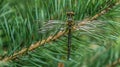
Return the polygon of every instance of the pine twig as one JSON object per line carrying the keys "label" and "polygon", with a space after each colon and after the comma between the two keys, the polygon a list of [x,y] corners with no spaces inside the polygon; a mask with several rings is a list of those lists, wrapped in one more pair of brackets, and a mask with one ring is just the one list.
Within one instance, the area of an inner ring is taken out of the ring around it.
{"label": "pine twig", "polygon": [[120,65],[120,58],[116,60],[110,64],[106,65],[106,67],[116,67],[119,63]]}
{"label": "pine twig", "polygon": [[[41,41],[36,42],[35,44],[30,44],[32,45],[28,48],[24,48],[18,52],[16,52],[11,56],[3,58],[2,61],[5,62],[9,61],[18,57],[24,54],[25,52],[34,50],[35,49],[42,45],[51,41],[53,41],[57,39],[63,35],[65,35],[67,32],[65,30],[63,31],[58,32],[55,36],[49,36],[48,38]],[[77,28],[84,25],[90,21],[92,21],[104,14],[108,12],[114,5],[113,4],[111,8],[111,6],[108,7],[104,10],[97,14],[91,18],[86,19],[81,22],[78,23],[78,25],[73,27],[75,31],[76,29],[77,31]],[[117,3],[116,5],[118,5]]]}
{"label": "pine twig", "polygon": [[58,67],[64,67],[64,63],[59,62],[58,65]]}
{"label": "pine twig", "polygon": [[38,43],[33,44],[28,48],[24,48],[18,52],[14,53],[12,56],[4,58],[2,61],[8,61],[14,59],[19,56],[23,54],[27,51],[31,51],[40,46],[51,41],[52,40],[53,41],[57,39],[66,33],[64,32],[66,31],[61,31],[56,34],[58,35],[53,36],[49,36],[48,38],[41,41],[36,42]]}

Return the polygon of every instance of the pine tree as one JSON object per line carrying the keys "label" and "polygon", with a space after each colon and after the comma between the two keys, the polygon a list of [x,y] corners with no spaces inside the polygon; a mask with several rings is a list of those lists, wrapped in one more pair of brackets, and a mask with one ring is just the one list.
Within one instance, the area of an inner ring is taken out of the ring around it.
{"label": "pine tree", "polygon": [[[0,0],[0,67],[60,67],[61,64],[62,66],[61,67],[120,67],[120,31],[119,32],[120,26],[120,1],[118,0]],[[67,11],[72,11],[75,13],[74,18],[74,23],[72,31],[71,48],[70,60],[67,60],[67,32],[68,34],[67,28],[67,24],[66,20],[67,20],[66,12],[69,12]]]}

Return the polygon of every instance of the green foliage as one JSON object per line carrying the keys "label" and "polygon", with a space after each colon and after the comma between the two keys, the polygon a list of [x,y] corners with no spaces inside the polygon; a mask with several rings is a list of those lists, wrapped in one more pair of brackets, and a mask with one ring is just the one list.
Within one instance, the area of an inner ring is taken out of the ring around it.
{"label": "green foliage", "polygon": [[[46,28],[47,21],[51,20],[55,20],[66,21],[66,12],[71,10],[75,12],[74,20],[82,20],[85,18],[91,17],[98,13],[107,7],[111,5],[113,5],[118,1],[116,0],[0,0],[0,59],[9,56],[25,47],[28,48],[31,44],[44,39],[51,35],[55,35],[60,29],[61,27],[65,28],[65,25],[59,25],[65,23],[63,22],[55,22],[57,23],[61,23],[57,25],[51,25],[53,28],[50,27]],[[65,35],[61,37],[55,41],[48,43],[45,44],[30,52],[26,52],[23,56],[17,58],[9,62],[4,62],[0,61],[0,65],[2,66],[13,67],[57,67],[57,66],[59,62],[63,62],[65,65],[65,67],[104,67],[109,64],[110,64],[119,58],[120,58],[120,48],[119,50],[120,44],[120,30],[119,32],[120,26],[120,5],[116,5],[118,6],[115,6],[108,12],[97,19],[81,27],[76,31],[73,32],[72,41],[71,60],[69,61],[66,60],[67,52],[67,35]]]}

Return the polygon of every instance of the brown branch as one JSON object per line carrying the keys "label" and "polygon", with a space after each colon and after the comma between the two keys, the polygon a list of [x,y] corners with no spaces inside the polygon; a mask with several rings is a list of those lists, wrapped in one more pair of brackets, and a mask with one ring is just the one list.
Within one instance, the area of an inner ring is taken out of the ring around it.
{"label": "brown branch", "polygon": [[64,63],[60,62],[58,63],[58,67],[64,67]]}
{"label": "brown branch", "polygon": [[44,44],[57,39],[66,33],[64,32],[66,31],[61,31],[56,34],[58,35],[53,36],[49,36],[48,38],[41,41],[36,42],[38,43],[32,44],[31,45],[29,48],[25,48],[20,51],[13,54],[12,56],[4,58],[2,61],[8,61],[14,59],[19,56],[23,54],[27,51],[31,51],[40,46]]}
{"label": "brown branch", "polygon": [[116,67],[119,63],[120,65],[120,58],[116,60],[110,64],[106,65],[106,67]]}
{"label": "brown branch", "polygon": [[[32,45],[28,48],[24,48],[18,52],[16,52],[11,56],[3,58],[2,61],[6,62],[11,60],[17,58],[17,57],[22,55],[28,51],[31,51],[37,48],[42,45],[51,41],[53,41],[57,39],[63,35],[67,33],[67,32],[64,31],[66,30],[58,32],[55,36],[49,36],[48,38],[41,41],[36,42],[35,44],[30,44]],[[86,19],[78,23],[79,24],[73,27],[74,29],[75,30],[76,30],[78,26],[79,26],[79,27],[84,25],[90,21],[94,20],[100,16],[104,14],[110,10],[110,8],[112,8],[110,5],[109,7],[97,14],[91,18]]]}

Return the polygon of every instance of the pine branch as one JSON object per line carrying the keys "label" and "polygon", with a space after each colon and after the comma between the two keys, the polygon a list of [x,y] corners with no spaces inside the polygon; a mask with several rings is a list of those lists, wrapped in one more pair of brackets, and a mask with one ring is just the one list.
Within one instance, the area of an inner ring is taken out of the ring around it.
{"label": "pine branch", "polygon": [[60,63],[62,62],[58,63],[58,67],[64,67],[64,63]]}
{"label": "pine branch", "polygon": [[106,65],[106,67],[116,67],[119,63],[120,65],[120,58],[119,58],[110,64]]}
{"label": "pine branch", "polygon": [[[30,44],[32,45],[28,48],[24,48],[18,52],[16,52],[11,56],[3,58],[1,61],[6,62],[14,59],[22,55],[28,51],[31,51],[46,43],[48,43],[55,40],[59,38],[63,35],[67,34],[68,33],[64,30],[65,31],[60,31],[54,36],[50,36],[46,39],[39,41],[34,44]],[[77,30],[78,27],[83,26],[87,23],[96,19],[102,15],[103,15],[109,11],[112,7],[119,4],[119,3],[114,4],[116,5],[111,5],[102,11],[91,18],[84,19],[84,20],[78,23],[79,24],[73,27],[75,31],[76,30]]]}

